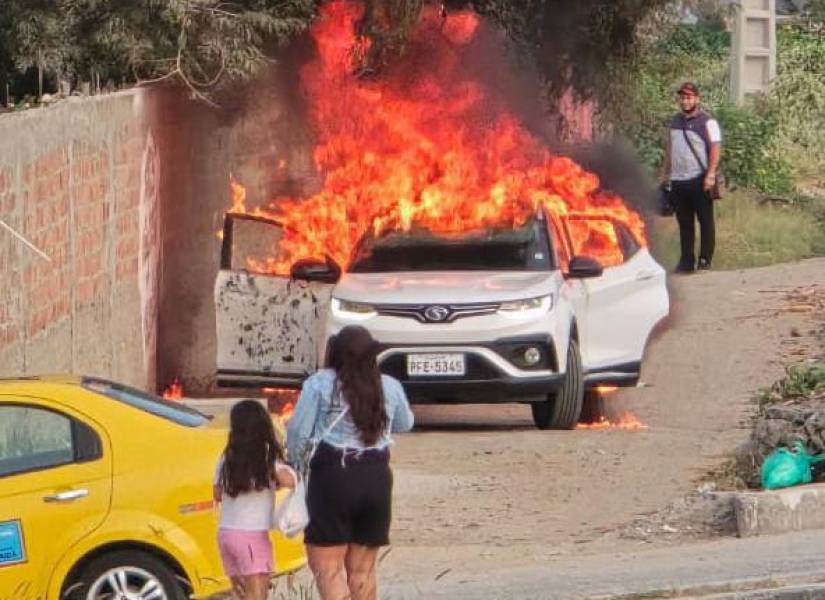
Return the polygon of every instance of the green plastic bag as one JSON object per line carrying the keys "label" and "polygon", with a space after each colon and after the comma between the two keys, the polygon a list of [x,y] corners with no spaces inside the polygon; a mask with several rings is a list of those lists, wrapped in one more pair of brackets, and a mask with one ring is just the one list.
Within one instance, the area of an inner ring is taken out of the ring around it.
{"label": "green plastic bag", "polygon": [[762,487],[769,490],[787,487],[812,482],[811,464],[825,460],[825,456],[816,456],[809,454],[802,442],[795,442],[793,450],[786,448],[778,448],[765,458],[761,470]]}

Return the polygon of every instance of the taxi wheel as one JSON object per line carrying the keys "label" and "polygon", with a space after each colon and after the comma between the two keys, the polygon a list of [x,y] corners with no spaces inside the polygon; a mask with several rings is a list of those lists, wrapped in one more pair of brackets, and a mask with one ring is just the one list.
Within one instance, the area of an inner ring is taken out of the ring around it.
{"label": "taxi wheel", "polygon": [[164,563],[151,555],[137,551],[117,551],[94,559],[82,572],[77,585],[69,596],[69,600],[185,600],[186,596],[173,571]]}

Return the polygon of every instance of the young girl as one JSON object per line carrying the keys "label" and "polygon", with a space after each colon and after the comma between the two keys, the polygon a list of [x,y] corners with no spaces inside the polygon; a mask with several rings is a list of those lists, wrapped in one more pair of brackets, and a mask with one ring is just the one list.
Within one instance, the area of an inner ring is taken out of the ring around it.
{"label": "young girl", "polygon": [[243,400],[232,407],[230,414],[230,430],[227,445],[217,467],[214,482],[214,498],[221,506],[218,545],[225,572],[230,578],[235,594],[242,600],[266,600],[273,567],[273,550],[268,532],[272,527],[272,513],[275,489],[279,487],[294,487],[296,479],[293,470],[284,464],[284,452],[276,438],[272,421],[266,409],[256,400]]}

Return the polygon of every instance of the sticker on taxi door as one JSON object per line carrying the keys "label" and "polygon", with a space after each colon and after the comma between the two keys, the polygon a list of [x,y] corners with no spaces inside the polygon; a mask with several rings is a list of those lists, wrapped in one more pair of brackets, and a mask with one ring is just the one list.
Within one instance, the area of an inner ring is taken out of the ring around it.
{"label": "sticker on taxi door", "polygon": [[26,560],[21,524],[19,520],[8,521],[0,522],[0,567],[25,562]]}

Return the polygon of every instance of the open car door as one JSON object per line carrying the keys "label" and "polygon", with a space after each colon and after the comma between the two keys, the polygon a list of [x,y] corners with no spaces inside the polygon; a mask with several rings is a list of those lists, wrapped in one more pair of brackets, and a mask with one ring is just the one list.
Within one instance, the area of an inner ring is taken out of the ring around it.
{"label": "open car door", "polygon": [[[605,266],[602,275],[584,280],[586,292],[585,326],[581,328],[585,337],[582,346],[582,358],[585,371],[585,381],[588,387],[600,384],[634,385],[638,380],[642,359],[648,338],[656,324],[669,313],[669,299],[666,283],[666,272],[653,258],[647,249],[641,246],[625,225],[609,218],[582,215],[569,217],[567,224],[570,229],[576,254],[587,254],[600,261]],[[615,243],[611,254],[606,246],[600,246],[598,241],[582,244],[587,235],[584,231],[592,235],[601,231],[608,235],[613,234],[619,242],[621,256],[615,255]],[[605,254],[599,255],[599,247],[605,248]]]}
{"label": "open car door", "polygon": [[217,277],[214,291],[217,335],[217,385],[230,386],[263,386],[296,387],[319,366],[319,343],[334,283],[341,271],[333,274],[334,264],[326,274],[315,269],[315,277],[308,276],[298,279],[294,267],[291,276],[273,274],[266,266],[278,258],[279,241],[283,233],[283,226],[276,221],[252,215],[230,213],[225,216],[220,270]]}

